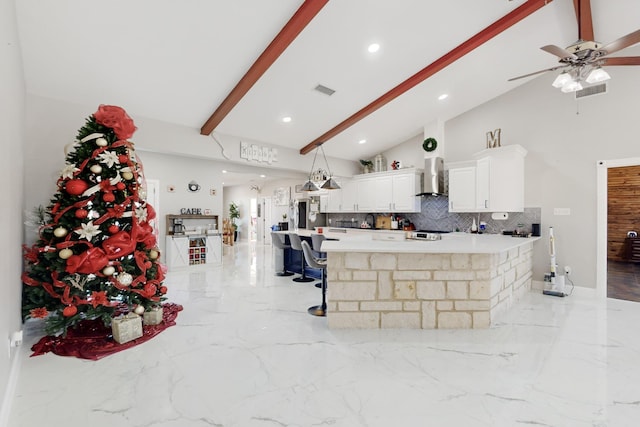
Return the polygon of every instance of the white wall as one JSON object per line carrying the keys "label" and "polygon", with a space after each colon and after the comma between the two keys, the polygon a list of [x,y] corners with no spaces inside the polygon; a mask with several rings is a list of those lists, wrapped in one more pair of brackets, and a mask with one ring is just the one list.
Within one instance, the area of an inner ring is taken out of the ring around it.
{"label": "white wall", "polygon": [[21,285],[20,275],[22,268],[22,228],[25,192],[23,183],[24,167],[24,114],[25,92],[22,65],[16,26],[14,0],[0,0],[0,115],[1,119],[0,132],[0,144],[2,151],[0,158],[0,178],[3,185],[0,188],[0,223],[1,247],[0,258],[0,400],[2,404],[0,410],[0,426],[7,422],[9,400],[11,395],[10,372],[15,351],[9,357],[8,338],[12,332],[20,329]]}
{"label": "white wall", "polygon": [[[550,85],[556,75],[549,73],[446,123],[447,155],[445,161],[458,161],[470,159],[471,154],[485,149],[487,131],[502,128],[502,145],[519,144],[529,151],[525,161],[525,206],[542,207],[542,225],[544,241],[535,245],[534,262],[534,280],[542,280],[543,275],[549,268],[548,244],[546,240],[549,226],[553,226],[557,245],[557,261],[560,266],[569,265],[573,267],[572,277],[576,285],[594,288],[596,279],[596,160],[638,157],[637,105],[640,94],[640,80],[638,67],[608,67],[607,71],[612,75],[608,94],[590,97],[576,102],[572,95],[562,93]],[[553,216],[555,207],[571,208],[571,216]]]}
{"label": "white wall", "polygon": [[391,164],[394,160],[401,161],[401,168],[412,167],[420,169],[424,169],[424,150],[422,149],[423,137],[421,133],[396,146],[382,153],[386,157],[387,165],[387,171],[392,170]]}
{"label": "white wall", "polygon": [[[157,209],[159,229],[159,242],[161,250],[165,250],[166,220],[166,214],[180,214],[181,208],[192,208],[209,209],[212,215],[218,215],[218,226],[221,231],[222,219],[225,214],[225,210],[223,206],[222,167],[220,163],[213,161],[147,152],[139,152],[138,155],[144,167],[144,173],[147,179],[155,179],[159,181],[159,203]],[[202,187],[198,192],[189,192],[186,185],[193,180]],[[168,186],[175,187],[173,192],[168,191]],[[215,190],[215,195],[211,195],[211,190]]]}

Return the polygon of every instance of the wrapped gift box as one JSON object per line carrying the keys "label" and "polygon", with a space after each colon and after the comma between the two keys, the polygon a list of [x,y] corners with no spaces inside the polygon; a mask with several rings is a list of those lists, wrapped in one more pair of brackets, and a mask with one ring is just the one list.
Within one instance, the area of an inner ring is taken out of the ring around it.
{"label": "wrapped gift box", "polygon": [[154,307],[144,312],[143,317],[143,321],[144,325],[157,325],[161,323],[163,319],[163,311],[162,307]]}
{"label": "wrapped gift box", "polygon": [[129,313],[129,314],[113,319],[112,324],[112,333],[115,341],[121,344],[131,341],[142,336],[143,335],[142,326],[142,321],[141,317],[133,313]]}

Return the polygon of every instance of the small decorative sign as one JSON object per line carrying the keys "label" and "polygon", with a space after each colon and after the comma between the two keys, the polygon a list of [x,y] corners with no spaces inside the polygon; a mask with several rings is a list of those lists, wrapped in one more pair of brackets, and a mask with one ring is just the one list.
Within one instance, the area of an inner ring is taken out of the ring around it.
{"label": "small decorative sign", "polygon": [[487,132],[487,148],[493,148],[500,147],[501,145],[500,141],[501,129],[500,128],[496,129],[492,132],[491,131]]}
{"label": "small decorative sign", "polygon": [[249,161],[266,162],[264,163],[270,164],[277,161],[277,149],[269,147],[262,147],[255,144],[250,145],[244,142],[240,142],[240,157]]}
{"label": "small decorative sign", "polygon": [[183,215],[203,215],[202,210],[201,208],[181,208],[180,210],[180,214]]}

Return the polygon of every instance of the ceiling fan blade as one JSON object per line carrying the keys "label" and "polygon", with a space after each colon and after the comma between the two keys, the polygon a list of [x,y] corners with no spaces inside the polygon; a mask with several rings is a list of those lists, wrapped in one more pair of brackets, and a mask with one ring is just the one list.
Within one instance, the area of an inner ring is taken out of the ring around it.
{"label": "ceiling fan blade", "polygon": [[557,56],[562,59],[569,58],[574,59],[578,59],[578,57],[574,54],[562,48],[555,45],[548,45],[541,47],[542,50]]}
{"label": "ceiling fan blade", "polygon": [[593,27],[590,0],[574,0],[574,7],[576,15],[578,21],[579,35],[579,39],[586,41],[594,41]]}
{"label": "ceiling fan blade", "polygon": [[563,66],[557,66],[550,68],[542,70],[527,74],[508,79],[508,81],[512,81],[520,79],[550,71],[553,71],[565,67],[565,65],[561,65]]}
{"label": "ceiling fan blade", "polygon": [[600,50],[606,52],[607,55],[633,45],[640,42],[640,29],[639,29],[620,38],[606,45]]}
{"label": "ceiling fan blade", "polygon": [[602,65],[610,66],[629,65],[640,65],[640,57],[636,56],[637,57],[607,57],[602,59]]}

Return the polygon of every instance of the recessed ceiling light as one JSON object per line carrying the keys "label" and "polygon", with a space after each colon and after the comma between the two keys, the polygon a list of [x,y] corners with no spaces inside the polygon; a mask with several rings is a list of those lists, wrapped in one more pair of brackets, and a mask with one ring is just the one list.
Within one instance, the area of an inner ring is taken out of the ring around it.
{"label": "recessed ceiling light", "polygon": [[260,178],[266,178],[266,175],[262,174],[261,173]]}
{"label": "recessed ceiling light", "polygon": [[448,98],[449,95],[447,94],[440,94],[442,95],[438,96],[438,100],[443,100],[447,98]]}
{"label": "recessed ceiling light", "polygon": [[377,52],[380,48],[380,45],[377,43],[373,43],[369,45],[367,49],[369,51],[367,52],[373,53]]}
{"label": "recessed ceiling light", "polygon": [[227,173],[227,170],[222,170],[222,172],[223,174]]}
{"label": "recessed ceiling light", "polygon": [[288,116],[284,117],[283,116],[282,120],[284,123],[288,123],[292,121],[292,118]]}
{"label": "recessed ceiling light", "polygon": [[362,139],[357,142],[360,144],[365,144],[367,142],[366,139]]}

